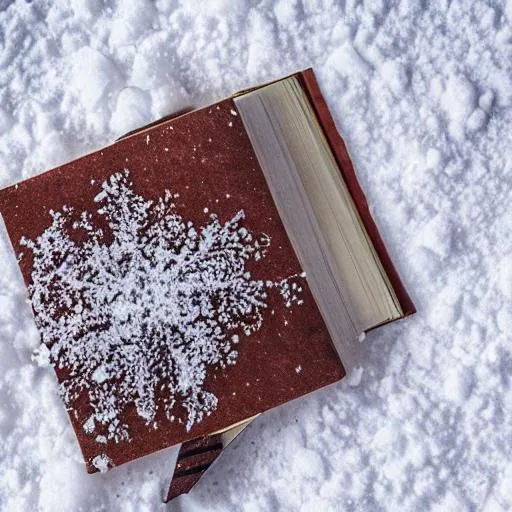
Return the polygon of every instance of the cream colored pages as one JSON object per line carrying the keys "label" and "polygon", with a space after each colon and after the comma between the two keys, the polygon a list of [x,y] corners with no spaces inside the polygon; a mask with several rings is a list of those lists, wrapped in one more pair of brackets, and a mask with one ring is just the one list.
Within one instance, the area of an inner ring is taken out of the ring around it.
{"label": "cream colored pages", "polygon": [[369,239],[320,126],[310,104],[297,79],[292,77],[239,96],[234,99],[286,229],[307,276],[309,284],[335,344],[341,353],[345,343],[371,327],[402,316],[401,309],[388,278]]}

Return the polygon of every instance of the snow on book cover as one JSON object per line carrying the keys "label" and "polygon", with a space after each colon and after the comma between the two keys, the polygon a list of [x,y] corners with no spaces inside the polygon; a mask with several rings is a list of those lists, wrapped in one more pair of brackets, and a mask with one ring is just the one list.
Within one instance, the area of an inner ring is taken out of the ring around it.
{"label": "snow on book cover", "polygon": [[101,471],[174,444],[219,431],[256,414],[338,380],[345,374],[279,216],[233,100],[227,99],[215,105],[163,123],[122,140],[113,145],[1,191],[0,208],[24,278],[42,343],[34,355],[39,364],[53,365],[59,381],[59,388],[90,472]]}

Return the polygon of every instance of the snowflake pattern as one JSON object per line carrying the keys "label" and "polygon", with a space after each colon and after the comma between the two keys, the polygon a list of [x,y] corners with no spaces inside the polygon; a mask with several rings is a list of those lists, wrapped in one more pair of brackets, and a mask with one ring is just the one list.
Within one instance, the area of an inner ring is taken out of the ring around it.
{"label": "snowflake pattern", "polygon": [[97,227],[90,212],[78,212],[67,206],[58,212],[51,211],[52,224],[35,240],[22,239],[20,243],[32,253],[33,262],[29,294],[42,341],[35,357],[66,371],[59,387],[68,409],[82,393],[87,393],[92,413],[82,427],[99,442],[130,440],[129,428],[121,419],[128,405],[134,405],[139,416],[147,423],[157,427],[157,410],[163,410],[168,421],[174,421],[178,403],[186,413],[185,427],[187,431],[217,408],[218,398],[204,387],[208,369],[235,365],[241,340],[261,328],[269,290],[277,288],[287,308],[302,303],[300,276],[291,276],[279,281],[253,279],[246,266],[249,261],[259,261],[265,257],[271,239],[265,235],[256,237],[242,225],[245,215],[242,209],[224,224],[212,212],[206,225],[198,229],[178,214],[170,191],[154,202],[136,194],[126,169],[110,176],[95,199],[99,213],[108,223],[108,233]]}

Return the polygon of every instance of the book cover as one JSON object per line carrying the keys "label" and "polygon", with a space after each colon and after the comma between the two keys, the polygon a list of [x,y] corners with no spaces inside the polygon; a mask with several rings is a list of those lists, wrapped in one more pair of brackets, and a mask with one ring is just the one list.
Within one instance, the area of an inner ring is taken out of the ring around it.
{"label": "book cover", "polygon": [[25,280],[42,342],[36,358],[55,367],[62,395],[89,471],[103,471],[160,449],[213,433],[343,378],[344,371],[283,226],[233,101],[228,99],[206,108],[165,121],[70,163],[0,191],[0,209]]}

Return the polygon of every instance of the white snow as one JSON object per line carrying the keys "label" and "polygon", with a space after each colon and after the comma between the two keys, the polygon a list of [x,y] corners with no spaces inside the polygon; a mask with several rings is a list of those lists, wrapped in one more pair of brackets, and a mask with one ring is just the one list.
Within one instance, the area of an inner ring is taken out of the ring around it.
{"label": "white snow", "polygon": [[[203,105],[238,90],[313,64],[326,97],[349,148],[387,245],[419,309],[414,318],[370,332],[363,343],[354,342],[352,358],[363,376],[356,387],[346,381],[260,416],[222,457],[192,494],[178,499],[180,510],[306,511],[453,510],[505,511],[512,509],[512,346],[512,203],[510,199],[512,163],[512,1],[403,1],[265,0],[261,2],[214,0],[202,3],[170,0],[111,2],[95,0],[48,2],[0,1],[0,187],[104,145],[137,125],[190,105]],[[171,471],[173,448],[100,475],[87,475],[52,373],[30,361],[38,339],[15,260],[4,232],[0,241],[0,510],[165,510],[159,501]]]}

